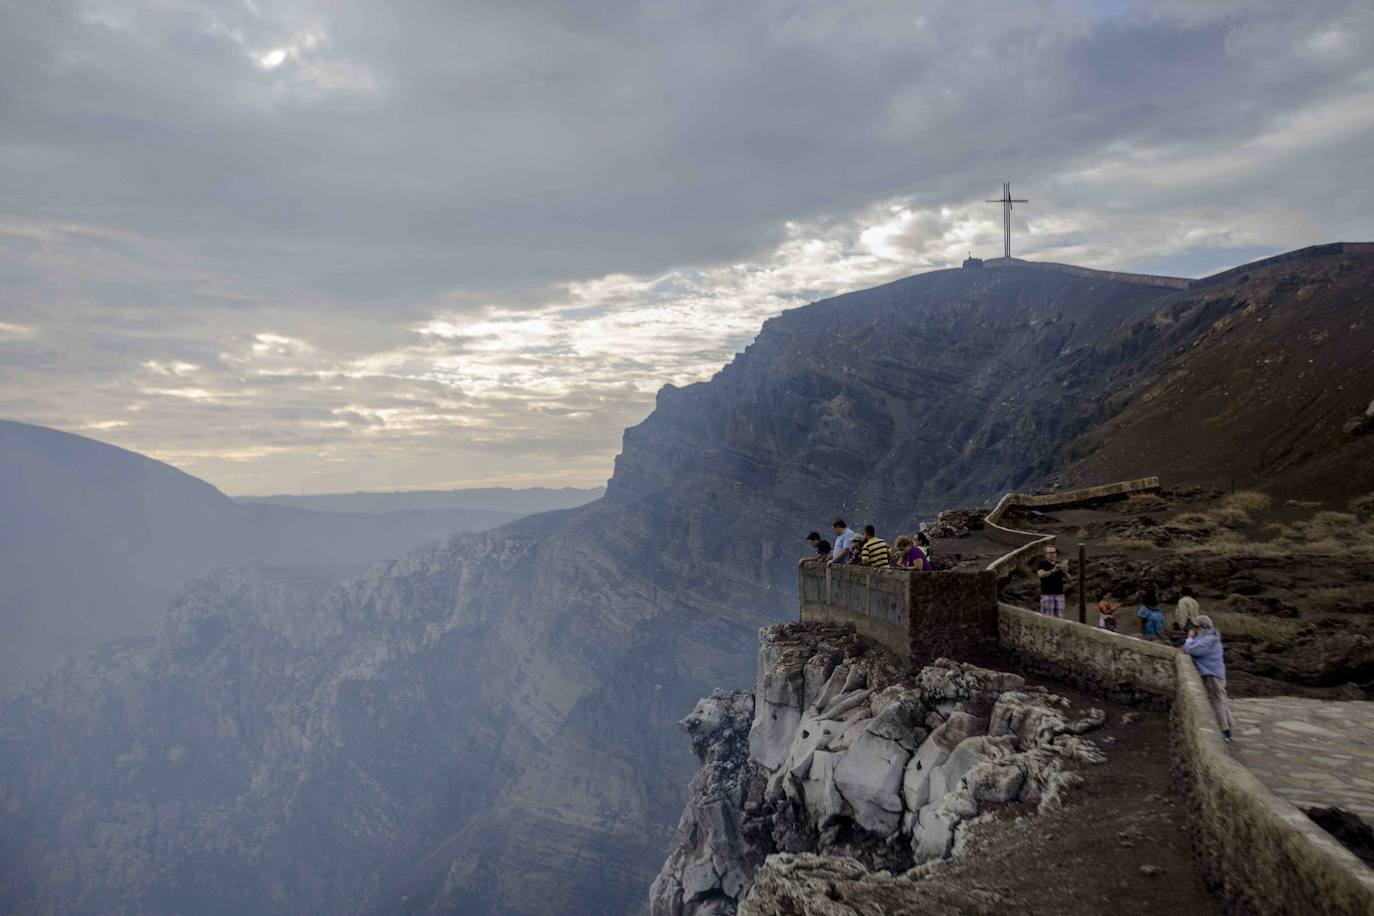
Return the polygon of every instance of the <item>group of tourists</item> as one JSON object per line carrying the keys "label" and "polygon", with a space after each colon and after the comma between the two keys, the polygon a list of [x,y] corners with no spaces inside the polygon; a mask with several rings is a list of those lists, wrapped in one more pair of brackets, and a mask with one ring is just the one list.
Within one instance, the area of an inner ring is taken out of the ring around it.
{"label": "group of tourists", "polygon": [[836,517],[831,524],[835,533],[833,545],[814,530],[806,538],[815,553],[800,559],[799,565],[818,563],[833,565],[859,565],[869,567],[894,567],[919,571],[931,571],[931,550],[928,537],[921,531],[912,536],[901,535],[890,545],[878,536],[874,525],[867,525],[859,532],[851,530],[843,518]]}
{"label": "group of tourists", "polygon": [[[1173,614],[1175,630],[1185,634],[1181,648],[1190,655],[1201,677],[1226,743],[1232,740],[1232,722],[1227,695],[1223,645],[1219,633],[1210,617],[1200,612],[1200,606],[1190,586],[1181,587],[1179,600]],[[1059,560],[1056,546],[1051,544],[1045,548],[1044,557],[1034,565],[1041,589],[1040,610],[1042,614],[1063,619],[1065,607],[1065,587],[1069,571],[1068,562]],[[1165,642],[1167,619],[1155,588],[1145,588],[1137,613],[1143,638]],[[1098,604],[1098,627],[1118,631],[1117,613],[1119,609],[1109,594],[1103,594]]]}

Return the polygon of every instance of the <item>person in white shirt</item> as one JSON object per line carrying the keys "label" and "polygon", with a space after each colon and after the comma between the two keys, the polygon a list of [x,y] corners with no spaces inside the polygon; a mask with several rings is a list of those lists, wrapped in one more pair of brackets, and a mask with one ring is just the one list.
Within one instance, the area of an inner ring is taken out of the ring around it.
{"label": "person in white shirt", "polygon": [[829,564],[843,564],[850,563],[855,552],[853,542],[856,536],[855,532],[848,528],[843,518],[838,517],[831,523],[836,535]]}
{"label": "person in white shirt", "polygon": [[1193,595],[1192,588],[1186,585],[1181,588],[1181,596],[1177,605],[1174,617],[1174,625],[1180,629],[1186,630],[1191,627],[1191,621],[1197,618],[1200,612],[1199,604]]}

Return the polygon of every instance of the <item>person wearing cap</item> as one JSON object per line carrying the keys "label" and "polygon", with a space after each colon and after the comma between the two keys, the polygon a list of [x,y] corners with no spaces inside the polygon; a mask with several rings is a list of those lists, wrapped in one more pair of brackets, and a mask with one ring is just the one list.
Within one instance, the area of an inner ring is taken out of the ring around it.
{"label": "person wearing cap", "polygon": [[1224,659],[1224,650],[1220,635],[1208,615],[1198,615],[1193,621],[1193,627],[1189,630],[1183,648],[1191,657],[1201,677],[1225,741],[1231,743],[1233,723],[1229,710]]}
{"label": "person wearing cap", "polygon": [[862,565],[862,554],[865,543],[867,539],[864,531],[859,531],[854,533],[854,537],[851,543],[851,555],[847,563],[853,565]]}
{"label": "person wearing cap", "polygon": [[824,563],[829,559],[831,551],[831,544],[822,538],[819,532],[814,531],[807,535],[806,539],[814,551],[813,555],[806,556],[799,560],[799,566],[811,563]]}

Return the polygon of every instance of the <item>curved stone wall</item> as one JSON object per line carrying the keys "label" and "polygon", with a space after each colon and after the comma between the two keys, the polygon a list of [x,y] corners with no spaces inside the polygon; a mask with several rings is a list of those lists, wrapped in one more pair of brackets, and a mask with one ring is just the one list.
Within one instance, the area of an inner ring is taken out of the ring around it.
{"label": "curved stone wall", "polygon": [[1014,529],[1000,524],[1003,515],[1013,507],[1045,509],[1088,504],[1108,499],[1121,498],[1136,493],[1159,491],[1160,482],[1158,477],[1149,477],[1068,491],[1046,494],[1006,494],[985,518],[984,536],[997,543],[1004,544],[1016,548],[992,562],[987,568],[997,574],[999,579],[1007,577],[1028,562],[1029,558],[1040,552],[1045,544],[1053,540],[1053,536]]}
{"label": "curved stone wall", "polygon": [[[1186,802],[1186,814],[1195,849],[1208,879],[1231,911],[1264,914],[1331,914],[1335,916],[1369,916],[1374,913],[1374,872],[1291,804],[1269,790],[1227,751],[1201,680],[1189,656],[1171,647],[1045,615],[1004,603],[999,605],[999,643],[1031,668],[1084,687],[1102,690],[1114,699],[1169,705],[1171,724],[1171,754],[1175,781]],[[1008,537],[1019,535],[1024,542],[988,568],[1009,573],[1021,562],[1017,556],[1047,540],[1037,534],[1002,528]],[[1010,505],[1059,506],[1082,491],[1043,497],[1004,497],[989,518],[994,523]],[[1135,488],[1116,492],[1135,492],[1159,487],[1157,478],[1110,486]]]}

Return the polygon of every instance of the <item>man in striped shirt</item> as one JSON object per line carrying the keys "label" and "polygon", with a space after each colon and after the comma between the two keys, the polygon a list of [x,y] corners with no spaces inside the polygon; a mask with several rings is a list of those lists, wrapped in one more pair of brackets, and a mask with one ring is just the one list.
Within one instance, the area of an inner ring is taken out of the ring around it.
{"label": "man in striped shirt", "polygon": [[865,527],[866,538],[860,552],[860,561],[864,566],[881,567],[891,567],[891,552],[888,544],[876,535],[876,531],[871,524]]}

